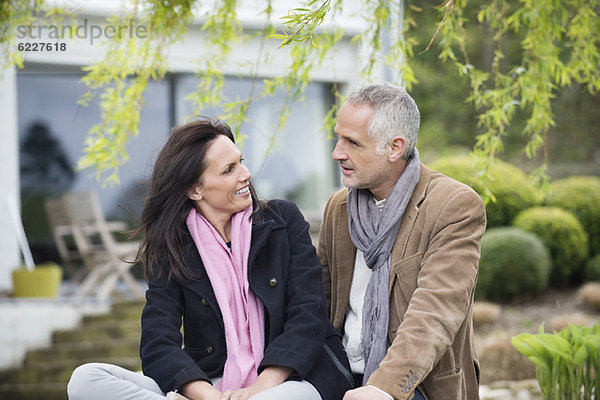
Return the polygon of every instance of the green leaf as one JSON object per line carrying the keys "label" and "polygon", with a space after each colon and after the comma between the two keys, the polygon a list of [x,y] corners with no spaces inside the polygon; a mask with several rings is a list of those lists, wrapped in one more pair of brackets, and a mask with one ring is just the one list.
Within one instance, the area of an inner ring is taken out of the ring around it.
{"label": "green leaf", "polygon": [[573,363],[577,366],[581,365],[587,360],[588,356],[588,352],[585,346],[583,346],[578,349],[573,358]]}
{"label": "green leaf", "polygon": [[558,335],[554,334],[537,334],[536,337],[537,341],[548,349],[549,352],[553,355],[559,355],[563,358],[572,362],[572,358],[570,353],[571,347],[570,343],[566,340]]}
{"label": "green leaf", "polygon": [[542,344],[537,338],[536,335],[526,334],[519,334],[511,339],[511,342],[516,349],[528,358],[534,356],[539,358],[543,360],[547,363],[551,362],[552,357],[547,347]]}

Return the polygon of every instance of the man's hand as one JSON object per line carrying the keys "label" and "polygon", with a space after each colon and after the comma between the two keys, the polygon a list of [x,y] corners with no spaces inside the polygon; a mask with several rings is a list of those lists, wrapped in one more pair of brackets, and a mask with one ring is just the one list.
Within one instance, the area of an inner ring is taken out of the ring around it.
{"label": "man's hand", "polygon": [[346,392],[342,400],[390,400],[390,396],[389,396],[374,388],[369,386],[363,386],[356,389],[351,390]]}

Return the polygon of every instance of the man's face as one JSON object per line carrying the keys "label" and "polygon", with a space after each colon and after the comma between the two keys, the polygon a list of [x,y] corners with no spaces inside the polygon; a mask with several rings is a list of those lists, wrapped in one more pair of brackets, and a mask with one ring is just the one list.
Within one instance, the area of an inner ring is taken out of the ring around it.
{"label": "man's face", "polygon": [[376,143],[368,134],[368,128],[374,113],[372,108],[368,105],[353,105],[346,102],[341,108],[338,114],[335,130],[338,140],[331,157],[340,164],[342,175],[341,180],[343,185],[349,188],[369,189],[376,198],[387,195],[390,182],[390,165],[387,154],[381,155],[376,154]]}

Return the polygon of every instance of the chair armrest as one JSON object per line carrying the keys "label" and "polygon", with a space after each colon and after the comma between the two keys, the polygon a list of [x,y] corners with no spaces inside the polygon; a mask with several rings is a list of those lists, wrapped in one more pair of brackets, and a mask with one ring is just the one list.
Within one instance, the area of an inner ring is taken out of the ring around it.
{"label": "chair armrest", "polygon": [[[129,228],[126,222],[120,221],[107,221],[106,224],[110,232],[121,232],[125,231]],[[87,225],[80,228],[84,233],[88,235],[92,234],[99,233],[100,229],[97,225]]]}

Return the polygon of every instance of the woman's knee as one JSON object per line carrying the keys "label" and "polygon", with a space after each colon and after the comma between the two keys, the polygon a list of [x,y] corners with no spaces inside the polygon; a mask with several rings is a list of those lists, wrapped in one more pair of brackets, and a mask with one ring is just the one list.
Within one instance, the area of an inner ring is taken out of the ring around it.
{"label": "woman's knee", "polygon": [[67,386],[67,391],[69,400],[82,400],[89,399],[89,396],[93,382],[97,380],[98,376],[106,373],[106,370],[101,363],[87,363],[77,367],[73,372]]}

